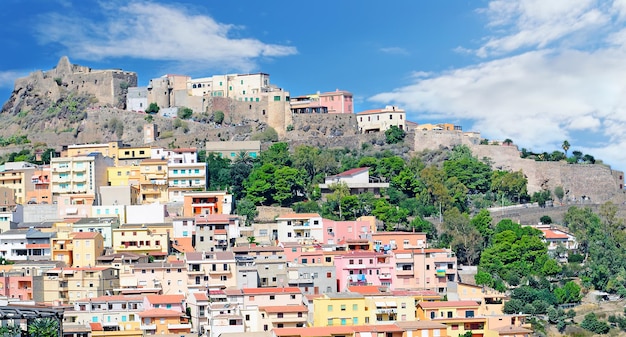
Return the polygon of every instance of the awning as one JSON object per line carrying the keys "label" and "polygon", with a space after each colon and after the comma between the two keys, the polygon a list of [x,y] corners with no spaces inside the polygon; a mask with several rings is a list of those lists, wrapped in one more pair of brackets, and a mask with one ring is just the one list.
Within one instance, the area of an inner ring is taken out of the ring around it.
{"label": "awning", "polygon": [[66,208],[65,212],[67,213],[65,214],[76,214],[78,213],[78,209],[76,208]]}
{"label": "awning", "polygon": [[386,303],[387,302],[375,302],[376,306],[379,307],[385,307],[387,306]]}
{"label": "awning", "polygon": [[397,304],[394,302],[386,302],[387,306],[390,307],[397,307]]}

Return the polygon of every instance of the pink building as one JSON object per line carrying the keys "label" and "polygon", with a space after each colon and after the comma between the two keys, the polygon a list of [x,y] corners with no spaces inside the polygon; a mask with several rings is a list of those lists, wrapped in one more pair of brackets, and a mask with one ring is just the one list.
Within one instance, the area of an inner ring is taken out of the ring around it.
{"label": "pink building", "polygon": [[333,92],[327,92],[319,94],[319,99],[321,104],[327,107],[328,113],[341,113],[354,114],[353,96],[350,92],[337,89]]}
{"label": "pink building", "polygon": [[452,251],[447,249],[417,249],[397,250],[391,252],[392,257],[391,262],[393,266],[393,278],[392,285],[393,289],[422,290],[431,290],[441,293],[447,292],[447,281],[453,282],[456,281],[457,269],[457,261],[456,257]]}
{"label": "pink building", "polygon": [[336,270],[337,288],[339,292],[344,291],[347,287],[360,285],[391,286],[392,279],[392,275],[394,267],[390,254],[367,251],[353,251],[342,255],[335,256],[334,261]]}
{"label": "pink building", "polygon": [[15,299],[26,300],[33,300],[33,276],[21,271],[4,271],[0,276],[0,295]]}
{"label": "pink building", "polygon": [[368,235],[370,235],[376,231],[375,223],[368,221],[336,221],[327,219],[323,219],[323,231],[324,235],[323,242],[327,244],[336,244],[350,240],[355,240],[368,239]]}

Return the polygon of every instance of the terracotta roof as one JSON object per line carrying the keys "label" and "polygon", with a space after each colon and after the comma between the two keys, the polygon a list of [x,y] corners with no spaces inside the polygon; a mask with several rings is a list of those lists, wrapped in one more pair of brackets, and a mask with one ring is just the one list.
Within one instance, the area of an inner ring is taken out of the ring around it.
{"label": "terracotta roof", "polygon": [[103,327],[101,323],[98,323],[90,322],[90,327],[92,331],[103,331]]}
{"label": "terracotta roof", "polygon": [[215,235],[225,235],[227,234],[227,230],[223,229],[215,229],[214,232]]}
{"label": "terracotta roof", "polygon": [[353,176],[357,174],[369,171],[369,167],[363,167],[359,168],[356,168],[345,171],[331,177],[348,177]]}
{"label": "terracotta roof", "polygon": [[29,248],[33,249],[50,248],[50,244],[48,243],[42,243],[40,244],[26,244],[25,246],[28,250]]}
{"label": "terracotta roof", "polygon": [[181,304],[185,298],[184,295],[179,295],[173,294],[175,295],[150,295],[146,296],[146,298],[150,304],[171,304],[175,303],[177,304]]}
{"label": "terracotta roof", "polygon": [[405,330],[394,324],[375,324],[371,325],[343,326],[310,327],[292,328],[276,328],[272,330],[275,336],[300,336],[304,337],[315,336],[353,335],[356,332],[378,332],[382,331],[387,332],[401,332]]}
{"label": "terracotta roof", "polygon": [[478,307],[479,305],[477,302],[473,301],[438,301],[436,302],[419,302],[418,305],[425,309],[450,308],[448,307]]}
{"label": "terracotta roof", "polygon": [[283,313],[300,312],[304,312],[309,311],[307,307],[303,305],[284,305],[280,306],[262,306],[258,308],[268,313],[278,313],[285,312]]}
{"label": "terracotta roof", "polygon": [[292,293],[301,293],[301,292],[300,288],[296,287],[271,287],[269,288],[246,288],[242,289],[243,293],[243,294],[248,295],[265,294],[269,294]]}
{"label": "terracotta roof", "polygon": [[235,219],[239,216],[234,215],[222,214],[209,214],[205,215],[199,215],[195,216],[195,220],[196,224],[227,224],[229,223],[231,219]]}
{"label": "terracotta roof", "polygon": [[550,229],[541,229],[546,239],[567,239],[569,238],[567,234],[560,232],[555,231]]}
{"label": "terracotta roof", "polygon": [[189,252],[194,252],[195,250],[192,244],[192,238],[174,238],[173,241],[172,247],[180,252],[184,253]]}
{"label": "terracotta roof", "polygon": [[399,321],[394,324],[403,329],[439,329],[446,329],[447,325],[441,323],[437,323],[432,321]]}
{"label": "terracotta roof", "polygon": [[193,293],[193,295],[197,301],[208,301],[209,299],[205,292],[199,292],[197,293]]}
{"label": "terracotta roof", "polygon": [[317,213],[288,213],[282,215],[275,219],[277,220],[281,220],[300,219],[309,219],[315,217],[322,217]]}
{"label": "terracotta roof", "polygon": [[385,288],[384,287],[378,286],[351,286],[347,289],[351,292],[363,294],[380,294],[381,292],[381,288]]}
{"label": "terracotta roof", "polygon": [[95,232],[74,232],[72,236],[73,239],[92,239],[96,237],[99,233]]}
{"label": "terracotta roof", "polygon": [[172,310],[170,310],[159,308],[154,308],[156,309],[145,310],[147,311],[140,312],[137,314],[141,317],[180,317],[184,316],[184,314],[180,312]]}

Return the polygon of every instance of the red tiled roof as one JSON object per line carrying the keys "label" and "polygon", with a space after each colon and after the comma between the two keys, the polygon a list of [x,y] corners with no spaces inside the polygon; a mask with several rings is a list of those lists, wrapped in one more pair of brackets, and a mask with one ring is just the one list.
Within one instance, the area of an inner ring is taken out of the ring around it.
{"label": "red tiled roof", "polygon": [[208,301],[209,299],[206,293],[202,292],[200,293],[193,293],[193,295],[197,301]]}
{"label": "red tiled roof", "polygon": [[353,176],[360,173],[364,172],[369,171],[369,167],[362,167],[360,168],[356,168],[345,171],[333,176],[334,177],[348,177]]}
{"label": "red tiled roof", "polygon": [[143,296],[132,296],[118,295],[115,295],[111,296],[102,296],[91,298],[86,298],[74,301],[75,302],[98,302],[103,301],[101,302],[107,301],[111,302],[126,301],[143,301]]}
{"label": "red tiled roof", "polygon": [[179,295],[173,294],[175,295],[152,295],[146,296],[146,298],[150,304],[181,304],[184,299],[184,295]]}
{"label": "red tiled roof", "polygon": [[478,307],[479,305],[477,302],[473,301],[438,301],[436,302],[419,302],[418,305],[425,309],[450,308],[448,307]]}
{"label": "red tiled roof", "polygon": [[362,294],[377,294],[381,293],[380,286],[351,286],[347,289],[351,292]]}
{"label": "red tiled roof", "polygon": [[303,305],[284,305],[280,306],[262,306],[258,308],[268,313],[278,313],[285,312],[283,313],[300,312],[304,312],[309,311],[307,307]]}
{"label": "red tiled roof", "polygon": [[553,230],[549,229],[541,229],[546,239],[567,239],[569,238],[567,234],[561,232],[557,232]]}
{"label": "red tiled roof", "polygon": [[50,248],[50,244],[48,243],[42,243],[40,244],[27,244],[25,245],[27,249],[29,248],[33,249]]}
{"label": "red tiled roof", "polygon": [[103,327],[101,323],[90,322],[90,327],[92,331],[103,331]]}
{"label": "red tiled roof", "polygon": [[181,312],[176,311],[172,310],[163,309],[159,308],[154,308],[156,309],[145,310],[147,311],[140,312],[137,314],[141,317],[157,317],[155,318],[162,317],[181,317],[185,315]]}
{"label": "red tiled roof", "polygon": [[184,253],[189,252],[194,252],[195,250],[192,244],[192,238],[174,238],[173,242],[172,247],[180,252]]}
{"label": "red tiled roof", "polygon": [[73,239],[92,239],[96,237],[99,233],[95,232],[74,232],[72,236]]}
{"label": "red tiled roof", "polygon": [[219,235],[223,235],[227,234],[227,231],[224,229],[215,229],[214,232],[214,234]]}
{"label": "red tiled roof", "polygon": [[242,289],[243,293],[243,294],[248,295],[265,294],[269,294],[292,293],[301,293],[301,292],[300,288],[296,287],[271,287],[269,288],[246,288]]}

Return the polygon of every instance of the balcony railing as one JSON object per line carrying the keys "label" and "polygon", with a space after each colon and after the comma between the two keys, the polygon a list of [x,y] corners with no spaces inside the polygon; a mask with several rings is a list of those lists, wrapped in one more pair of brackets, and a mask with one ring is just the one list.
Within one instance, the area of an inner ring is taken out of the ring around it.
{"label": "balcony railing", "polygon": [[146,324],[148,325],[141,324],[140,327],[141,330],[156,330],[156,324]]}
{"label": "balcony railing", "polygon": [[181,323],[179,324],[168,324],[168,329],[189,329],[191,328],[191,324],[189,323]]}

